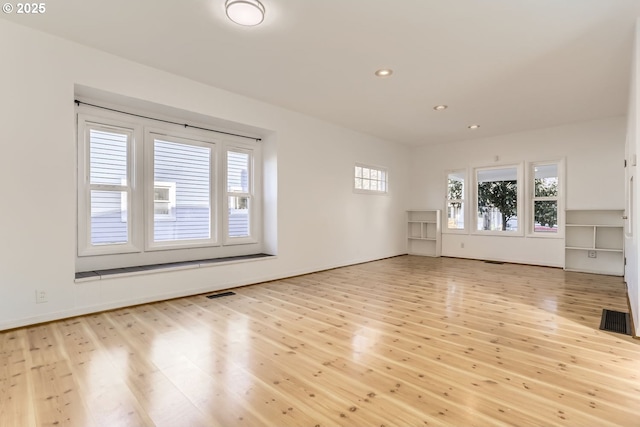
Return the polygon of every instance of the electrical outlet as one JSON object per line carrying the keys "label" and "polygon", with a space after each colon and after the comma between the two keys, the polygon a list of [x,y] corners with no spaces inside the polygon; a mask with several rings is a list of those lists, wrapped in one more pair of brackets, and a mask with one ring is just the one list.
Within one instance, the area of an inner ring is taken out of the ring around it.
{"label": "electrical outlet", "polygon": [[462,243],[461,241],[460,246],[463,250],[465,246],[464,242],[463,241]]}
{"label": "electrical outlet", "polygon": [[42,290],[36,290],[36,303],[44,303],[48,302],[47,295],[46,291]]}
{"label": "electrical outlet", "polygon": [[595,250],[591,250],[589,251],[588,252],[588,257],[591,258],[597,258],[597,252]]}

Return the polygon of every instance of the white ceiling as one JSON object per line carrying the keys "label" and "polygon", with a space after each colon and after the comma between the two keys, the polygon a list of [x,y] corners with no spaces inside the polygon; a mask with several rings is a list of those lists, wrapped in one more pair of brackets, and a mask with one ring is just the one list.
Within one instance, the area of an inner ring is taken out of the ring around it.
{"label": "white ceiling", "polygon": [[[640,0],[263,0],[267,12],[264,23],[257,27],[241,27],[225,19],[224,0],[63,0],[47,2],[47,12],[39,17],[4,13],[3,18],[195,80],[310,115],[395,142],[419,145],[475,138],[626,114],[634,23],[640,14]],[[392,77],[376,78],[373,71],[387,66],[395,71]],[[436,104],[447,104],[450,108],[439,113],[432,109]],[[482,125],[478,130],[466,129],[472,122]]]}

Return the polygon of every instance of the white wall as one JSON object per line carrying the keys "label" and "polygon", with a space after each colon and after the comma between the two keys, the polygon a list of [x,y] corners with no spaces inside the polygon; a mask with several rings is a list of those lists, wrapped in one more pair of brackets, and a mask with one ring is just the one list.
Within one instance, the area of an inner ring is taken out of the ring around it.
{"label": "white wall", "polygon": [[[445,209],[445,170],[451,170],[520,162],[546,161],[564,158],[566,162],[566,209],[622,209],[624,205],[623,166],[625,122],[623,117],[605,119],[494,137],[471,140],[458,143],[419,148],[412,157],[412,181],[414,185],[410,200],[411,206],[417,208]],[[526,237],[504,237],[463,234],[443,234],[442,252],[444,256],[473,258],[563,267],[564,263],[564,240]]]}
{"label": "white wall", "polygon": [[[4,183],[0,225],[0,330],[88,312],[177,296],[209,291],[406,253],[404,217],[407,198],[409,152],[407,148],[348,130],[302,115],[204,85],[0,20],[0,49],[3,59],[0,75],[2,98],[0,105],[0,182]],[[76,84],[268,130],[265,145],[266,172],[271,186],[265,190],[265,207],[270,225],[265,231],[269,249],[277,249],[277,258],[247,263],[79,283],[74,282],[74,263],[76,227],[76,152],[73,97]],[[390,187],[389,196],[369,196],[352,193],[353,166],[356,161],[389,168]],[[50,302],[35,304],[35,289],[46,290]]]}
{"label": "white wall", "polygon": [[[627,208],[628,221],[626,225],[625,236],[625,255],[627,259],[627,264],[625,270],[625,277],[628,289],[628,293],[636,336],[640,336],[640,293],[638,281],[640,267],[638,257],[638,228],[640,224],[640,209],[638,209],[638,202],[640,195],[638,171],[638,166],[633,164],[633,158],[637,156],[640,146],[640,113],[638,109],[640,104],[640,18],[636,25],[636,30],[632,71],[631,76],[631,86],[627,122],[626,157],[628,164],[626,170],[626,186],[627,194],[633,193],[630,198],[633,202]],[[634,183],[632,190],[629,184],[632,177]]]}

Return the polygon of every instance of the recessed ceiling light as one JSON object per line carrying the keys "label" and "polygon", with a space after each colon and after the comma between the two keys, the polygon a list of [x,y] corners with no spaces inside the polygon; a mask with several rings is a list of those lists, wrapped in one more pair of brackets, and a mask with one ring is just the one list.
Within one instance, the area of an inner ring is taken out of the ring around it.
{"label": "recessed ceiling light", "polygon": [[393,70],[389,69],[380,69],[375,72],[375,74],[376,76],[381,77],[387,77],[393,74]]}
{"label": "recessed ceiling light", "polygon": [[240,25],[247,26],[254,26],[259,24],[264,21],[265,7],[257,0],[226,0],[225,7],[227,16],[234,22]]}
{"label": "recessed ceiling light", "polygon": [[437,105],[433,107],[434,110],[439,111],[445,110],[449,107],[446,105]]}
{"label": "recessed ceiling light", "polygon": [[468,128],[471,129],[476,129],[480,128],[480,125],[476,124],[471,124],[473,125],[469,125]]}

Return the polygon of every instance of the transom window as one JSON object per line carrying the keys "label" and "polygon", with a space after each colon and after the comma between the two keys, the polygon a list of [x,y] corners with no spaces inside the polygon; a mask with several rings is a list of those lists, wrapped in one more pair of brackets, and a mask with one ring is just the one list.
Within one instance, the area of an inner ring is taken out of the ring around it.
{"label": "transom window", "polygon": [[355,164],[354,191],[365,193],[387,193],[388,189],[388,179],[387,170],[383,168],[364,165],[360,164]]}

